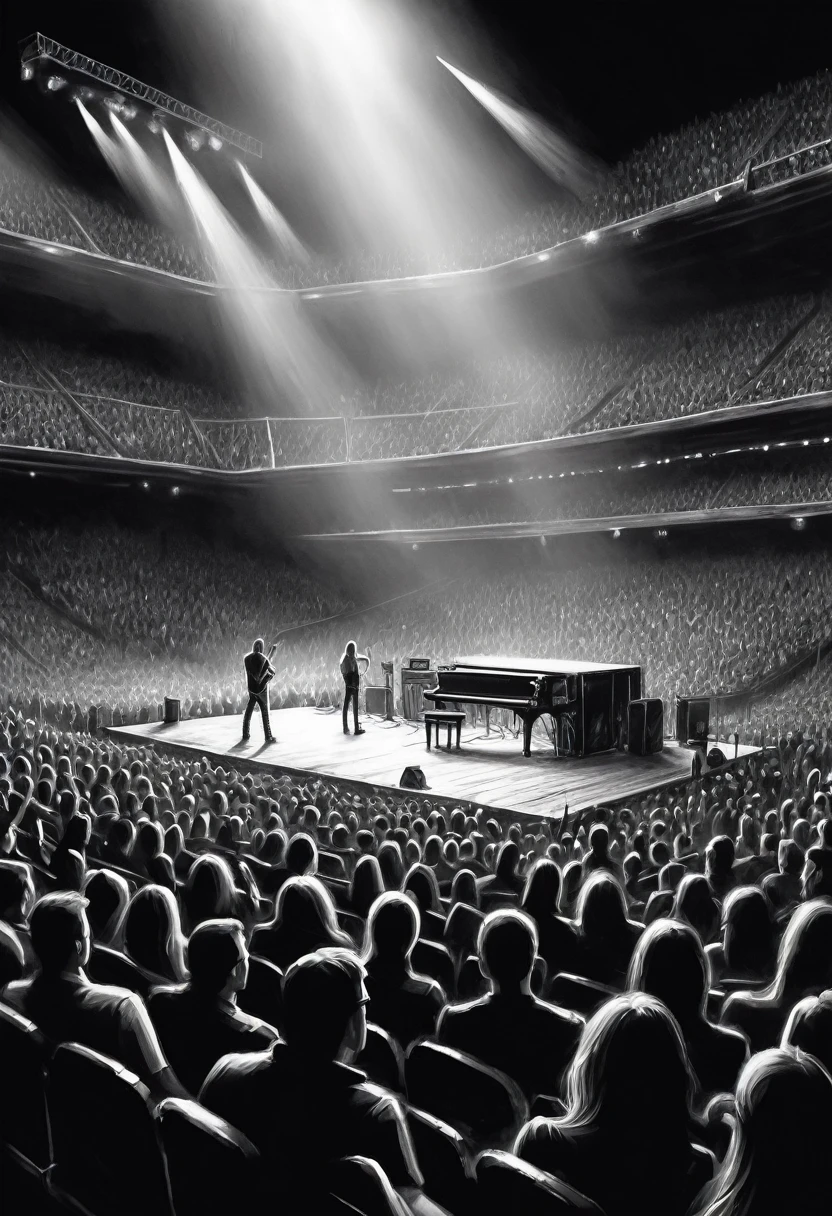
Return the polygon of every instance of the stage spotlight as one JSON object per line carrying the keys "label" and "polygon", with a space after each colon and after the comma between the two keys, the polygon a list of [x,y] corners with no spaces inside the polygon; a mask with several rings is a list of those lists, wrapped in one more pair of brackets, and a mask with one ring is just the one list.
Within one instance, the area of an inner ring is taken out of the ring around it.
{"label": "stage spotlight", "polygon": [[419,548],[419,544],[417,543],[413,543],[412,546],[412,550],[416,552]]}
{"label": "stage spotlight", "polygon": [[30,478],[34,478],[36,477],[36,473],[34,471],[30,471],[29,474]]}
{"label": "stage spotlight", "polygon": [[185,140],[192,151],[198,151],[202,146],[204,138],[202,132],[186,131],[185,136]]}
{"label": "stage spotlight", "polygon": [[161,134],[163,130],[163,125],[160,116],[157,114],[153,114],[149,120],[147,125],[150,132],[155,135]]}
{"label": "stage spotlight", "polygon": [[546,547],[547,543],[547,539],[545,535],[541,535],[539,539],[540,540],[540,544],[544,547]]}
{"label": "stage spotlight", "polygon": [[136,116],[138,111],[135,106],[131,106],[123,105],[121,111],[120,116],[123,121],[132,121]]}
{"label": "stage spotlight", "polygon": [[539,261],[543,262],[544,261],[549,260],[550,256],[549,252],[544,252],[537,255]]}
{"label": "stage spotlight", "polygon": [[180,486],[174,485],[171,490],[171,494],[175,497],[179,496],[180,492]]}
{"label": "stage spotlight", "polygon": [[619,539],[621,536],[621,529],[615,528],[612,532],[613,539]]}
{"label": "stage spotlight", "polygon": [[147,481],[143,481],[141,484],[142,488],[147,491],[150,487],[150,483]]}
{"label": "stage spotlight", "polygon": [[67,80],[62,77],[53,75],[48,78],[47,83],[47,89],[51,91],[58,91],[67,85]]}
{"label": "stage spotlight", "polygon": [[791,522],[792,529],[796,531],[804,531],[806,526],[806,521],[804,517],[794,517]]}
{"label": "stage spotlight", "polygon": [[216,152],[222,151],[223,143],[221,139],[215,135],[211,135],[208,140],[208,143],[212,150]]}
{"label": "stage spotlight", "polygon": [[24,82],[32,80],[35,74],[34,69],[31,64],[22,64],[21,73],[21,78]]}
{"label": "stage spotlight", "polygon": [[657,539],[663,540],[668,538],[668,533],[666,529],[657,529],[655,533],[656,540]]}

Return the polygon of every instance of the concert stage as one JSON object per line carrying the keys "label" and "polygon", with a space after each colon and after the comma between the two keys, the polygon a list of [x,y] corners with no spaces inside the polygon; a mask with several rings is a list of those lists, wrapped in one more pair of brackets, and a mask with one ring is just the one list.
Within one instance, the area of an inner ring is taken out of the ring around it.
{"label": "concert stage", "polygon": [[[306,779],[315,774],[333,778],[367,794],[369,789],[394,792],[405,766],[422,766],[430,792],[423,796],[446,803],[524,813],[537,817],[559,816],[567,801],[571,810],[643,796],[658,786],[674,784],[690,776],[694,751],[667,740],[663,752],[643,757],[611,752],[582,759],[555,758],[551,745],[534,735],[529,759],[522,755],[522,741],[495,731],[486,737],[483,725],[463,728],[461,751],[447,751],[444,746],[427,751],[424,725],[398,719],[393,723],[362,717],[366,735],[343,735],[340,712],[322,712],[310,707],[272,711],[272,726],[277,742],[264,746],[259,716],[252,721],[252,741],[241,743],[242,715],[194,719],[170,725],[158,722],[106,730],[116,740],[195,758],[204,757],[223,768],[260,769]],[[760,749],[739,745],[739,760]],[[733,745],[723,743],[724,754],[733,758]]]}

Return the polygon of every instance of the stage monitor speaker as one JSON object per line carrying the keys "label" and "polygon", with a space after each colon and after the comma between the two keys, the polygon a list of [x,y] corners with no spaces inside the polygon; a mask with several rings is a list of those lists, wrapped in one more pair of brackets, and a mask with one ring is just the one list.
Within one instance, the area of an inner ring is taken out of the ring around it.
{"label": "stage monitor speaker", "polygon": [[180,700],[174,698],[164,697],[164,720],[165,724],[174,724],[180,722]]}
{"label": "stage monitor speaker", "polygon": [[710,727],[710,701],[706,698],[677,698],[676,717],[676,741],[686,745],[690,740],[694,740],[698,743],[707,743]]}
{"label": "stage monitor speaker", "polygon": [[707,752],[707,759],[709,767],[713,768],[721,766],[727,763],[727,758],[723,751],[718,746],[714,746]]}
{"label": "stage monitor speaker", "polygon": [[659,699],[641,699],[630,701],[628,708],[628,751],[635,755],[646,755],[658,753],[663,750],[663,702]]}
{"label": "stage monitor speaker", "polygon": [[386,687],[382,686],[365,686],[365,708],[367,714],[385,717],[387,710],[387,699],[388,691]]}
{"label": "stage monitor speaker", "polygon": [[404,769],[398,784],[401,788],[419,790],[425,790],[430,788],[427,784],[425,776],[420,766],[409,766]]}

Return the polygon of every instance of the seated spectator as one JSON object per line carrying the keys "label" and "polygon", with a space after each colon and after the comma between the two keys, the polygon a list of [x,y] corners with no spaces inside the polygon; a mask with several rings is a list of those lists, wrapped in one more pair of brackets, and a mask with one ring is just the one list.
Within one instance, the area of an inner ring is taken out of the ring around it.
{"label": "seated spectator", "polygon": [[26,972],[24,953],[22,945],[16,933],[5,922],[0,922],[0,989],[12,982],[21,979]]}
{"label": "seated spectator", "polygon": [[441,941],[444,925],[444,914],[441,902],[438,880],[433,870],[422,863],[415,863],[408,871],[402,887],[403,892],[414,900],[420,910],[421,922],[420,932],[422,937],[431,940]]}
{"label": "seated spectator", "polygon": [[579,1016],[542,1001],[531,993],[531,977],[538,944],[536,926],[527,914],[509,909],[502,909],[488,914],[480,930],[478,944],[479,966],[491,985],[489,995],[461,1005],[448,1005],[442,1011],[436,1029],[437,1041],[470,1054],[513,1077],[530,1098],[537,1094],[557,1095],[560,1076],[570,1060],[581,1033],[583,1021]]}
{"label": "seated spectator", "polygon": [[150,994],[147,1007],[165,1053],[178,1078],[191,1093],[197,1094],[209,1072],[220,1058],[233,1052],[265,1051],[279,1036],[276,1028],[237,1009],[237,994],[244,989],[248,978],[248,954],[242,924],[228,919],[202,922],[188,940],[189,981],[183,985],[156,988]]}
{"label": "seated spectator", "polygon": [[30,920],[32,943],[38,967],[35,977],[11,983],[0,994],[0,999],[32,1021],[52,1043],[78,1042],[122,1063],[142,1079],[158,1099],[164,1096],[188,1097],[167,1061],[141,998],[125,989],[90,983],[83,970],[89,958],[91,936],[84,897],[75,892],[59,892],[43,896],[35,905]]}
{"label": "seated spectator", "polygon": [[452,909],[458,903],[462,903],[472,908],[479,909],[479,892],[474,871],[468,868],[462,868],[455,873],[450,890],[449,902]]}
{"label": "seated spectator", "polygon": [[708,964],[699,937],[689,925],[671,920],[659,919],[648,928],[638,942],[630,966],[627,985],[630,992],[642,991],[663,1001],[679,1025],[697,1082],[697,1105],[704,1106],[712,1094],[732,1091],[740,1070],[748,1056],[748,1044],[741,1034],[712,1024],[706,1017],[706,1003],[709,984]]}
{"label": "seated spectator", "polygon": [[720,979],[771,980],[776,959],[775,936],[768,905],[761,890],[756,887],[738,887],[729,893],[722,906],[722,941],[708,946],[707,951],[713,981],[718,987]]}
{"label": "seated spectator", "polygon": [[384,888],[389,891],[400,891],[404,878],[404,866],[400,845],[394,840],[386,840],[380,844],[376,855],[383,880]]}
{"label": "seated spectator", "polygon": [[785,1025],[780,1044],[782,1048],[796,1048],[817,1058],[832,1076],[832,989],[828,989],[816,996],[809,996],[798,1002],[793,1008]]}
{"label": "seated spectator", "polygon": [[280,889],[273,919],[255,929],[251,943],[252,953],[267,959],[285,971],[297,959],[326,947],[351,948],[352,944],[348,934],[339,929],[334,905],[328,891],[317,878],[296,876],[289,877]]}
{"label": "seated spectator", "polygon": [[0,864],[0,922],[6,925],[13,930],[23,949],[25,968],[28,973],[35,965],[35,956],[32,948],[28,917],[35,901],[35,892],[31,866],[22,861],[2,860]]}
{"label": "seated spectator", "polygon": [[518,844],[510,838],[500,846],[493,874],[487,876],[478,881],[481,897],[488,895],[491,900],[500,896],[517,897],[522,893],[524,882],[518,871],[520,856]]}
{"label": "seated spectator", "polygon": [[832,1080],[815,1058],[793,1048],[765,1050],[753,1056],[744,1067],[736,1089],[736,1109],[730,1146],[720,1169],[696,1205],[695,1216],[772,1216],[776,1213],[821,1213],[828,1209],[828,1173],[825,1162],[832,1133]]}
{"label": "seated spectator", "polygon": [[558,902],[558,911],[563,918],[568,919],[574,918],[575,912],[581,889],[581,862],[574,859],[566,862],[562,872],[561,887]]}
{"label": "seated spectator", "polygon": [[284,985],[284,1042],[277,1040],[268,1051],[226,1056],[211,1071],[201,1091],[200,1101],[246,1134],[260,1150],[270,1177],[280,1185],[281,1204],[288,1212],[313,1214],[328,1209],[326,1165],[347,1156],[360,1155],[377,1161],[397,1189],[422,1185],[403,1109],[393,1096],[367,1083],[366,1075],[352,1066],[365,1045],[367,996],[363,967],[353,954],[340,949],[325,949],[299,959],[286,973]]}
{"label": "seated spectator", "polygon": [[671,914],[672,919],[686,922],[694,928],[705,945],[711,942],[716,933],[719,923],[719,908],[705,875],[688,874],[681,881],[677,889]]}
{"label": "seated spectator", "polygon": [[87,875],[84,886],[84,894],[87,900],[87,916],[90,926],[93,942],[108,947],[120,948],[120,935],[130,899],[130,890],[124,876],[109,869],[97,869]]}
{"label": "seated spectator", "polygon": [[[609,1000],[586,1025],[566,1079],[567,1109],[563,1118],[534,1117],[520,1132],[513,1151],[536,1167],[559,1177],[598,1204],[608,1216],[682,1216],[713,1172],[713,1157],[691,1139],[694,1081],[679,1028],[665,1006],[654,998],[637,992]],[[649,1152],[649,1166],[645,1167],[644,1152]]]}
{"label": "seated spectator", "polygon": [[706,850],[705,875],[714,898],[721,902],[729,892],[736,884],[736,877],[733,871],[735,856],[734,844],[730,837],[723,835],[714,837],[710,842]]}
{"label": "seated spectator", "polygon": [[579,974],[595,981],[614,986],[623,986],[636,943],[643,930],[642,926],[628,919],[626,901],[623,890],[617,880],[605,870],[590,876],[582,888],[576,910],[577,952]]}
{"label": "seated spectator", "polygon": [[125,918],[122,932],[124,952],[154,983],[182,983],[188,978],[185,962],[185,940],[182,934],[178,906],[170,891],[165,888],[150,885],[139,889],[131,899]]}
{"label": "seated spectator", "polygon": [[602,823],[595,823],[590,831],[588,839],[589,851],[582,859],[582,876],[584,880],[591,874],[600,871],[606,871],[619,879],[623,878],[620,866],[611,857],[609,852],[610,844],[609,831],[606,825]]}
{"label": "seated spectator", "polygon": [[778,872],[766,876],[762,883],[762,889],[776,914],[788,911],[800,902],[802,895],[802,872],[804,861],[803,853],[793,840],[785,839],[779,841],[777,858]]}
{"label": "seated spectator", "polygon": [[90,841],[91,831],[91,821],[85,814],[74,813],[67,823],[62,837],[55,849],[50,862],[50,868],[60,888],[70,890],[79,890],[79,873],[82,878],[85,871],[86,849]]}
{"label": "seated spectator", "polygon": [[809,848],[806,853],[803,880],[804,898],[809,899],[819,897],[832,898],[832,819],[823,819],[817,826],[819,840],[817,845]]}
{"label": "seated spectator", "polygon": [[232,872],[226,860],[212,854],[204,854],[198,857],[188,872],[182,894],[183,922],[186,931],[189,935],[203,920],[216,919],[243,919],[240,894],[236,889]]}
{"label": "seated spectator", "polygon": [[164,852],[165,837],[161,825],[157,822],[148,820],[140,824],[131,854],[131,868],[133,872],[155,884],[173,891],[177,889],[172,859]]}
{"label": "seated spectator", "polygon": [[571,921],[556,915],[561,891],[561,874],[555,862],[547,858],[537,858],[530,868],[521,900],[521,907],[535,922],[538,935],[538,950],[547,967],[548,976],[552,978],[560,972],[573,973],[577,964],[577,933]]}
{"label": "seated spectator", "polygon": [[445,1003],[445,993],[437,982],[412,970],[409,960],[419,935],[420,915],[415,902],[398,892],[387,892],[377,898],[370,911],[367,925],[364,958],[366,973],[365,983],[370,997],[368,1016],[370,1021],[382,1027],[406,1050],[412,1040],[433,1035],[437,1018]]}
{"label": "seated spectator", "polygon": [[832,904],[817,900],[802,905],[794,912],[780,943],[774,980],[760,992],[743,991],[730,994],[723,1005],[720,1021],[723,1025],[732,1026],[745,1033],[751,1045],[752,1052],[762,1051],[778,1042],[792,1007],[805,996],[818,994],[832,984]]}
{"label": "seated spectator", "polygon": [[295,876],[314,876],[318,869],[318,851],[316,842],[311,836],[304,832],[299,832],[291,838],[286,849],[284,866],[276,870],[270,893],[275,894],[280,890],[284,882]]}
{"label": "seated spectator", "polygon": [[675,893],[687,872],[685,866],[677,861],[666,864],[659,872],[658,881],[658,889],[651,893],[644,910],[643,918],[645,925],[650,925],[656,920],[671,916],[675,897]]}
{"label": "seated spectator", "polygon": [[366,918],[373,903],[384,890],[384,883],[379,863],[376,856],[370,854],[360,857],[355,866],[350,886],[350,907],[353,912],[362,919]]}

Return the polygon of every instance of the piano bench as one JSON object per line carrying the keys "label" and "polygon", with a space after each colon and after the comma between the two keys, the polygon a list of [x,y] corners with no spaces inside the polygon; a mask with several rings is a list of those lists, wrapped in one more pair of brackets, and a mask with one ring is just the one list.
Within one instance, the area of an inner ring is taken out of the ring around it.
{"label": "piano bench", "polygon": [[447,749],[451,750],[451,743],[452,729],[456,727],[456,749],[460,750],[461,728],[463,723],[466,719],[465,711],[424,710],[424,717],[428,751],[431,747],[431,729],[434,724],[436,728],[436,743],[439,747],[439,726],[447,726]]}

